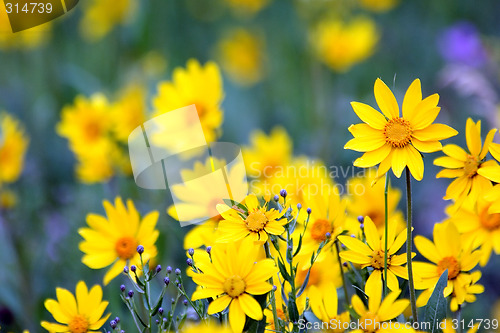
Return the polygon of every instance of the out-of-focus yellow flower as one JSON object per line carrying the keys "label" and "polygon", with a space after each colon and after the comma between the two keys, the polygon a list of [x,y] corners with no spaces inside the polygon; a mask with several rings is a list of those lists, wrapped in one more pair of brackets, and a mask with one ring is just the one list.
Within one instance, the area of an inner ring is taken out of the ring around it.
{"label": "out-of-focus yellow flower", "polygon": [[222,78],[218,66],[213,62],[209,62],[202,66],[196,59],[190,59],[187,63],[186,69],[180,68],[179,67],[174,70],[171,82],[164,81],[159,83],[158,88],[158,95],[152,100],[156,111],[155,116],[183,107],[194,104],[196,107],[207,142],[213,142],[220,136],[221,132],[220,126],[223,120],[223,113],[220,107],[224,96]]}
{"label": "out-of-focus yellow flower", "polygon": [[[348,261],[356,264],[360,264],[362,268],[371,267],[374,269],[366,282],[366,290],[374,290],[382,287],[382,278],[384,274],[385,250],[385,234],[380,235],[375,225],[369,217],[365,217],[364,222],[364,228],[367,244],[350,236],[338,236],[339,240],[350,250],[340,252],[340,257]],[[396,234],[394,225],[388,224],[387,261],[387,285],[390,290],[395,291],[399,290],[399,284],[397,276],[408,279],[408,271],[402,265],[407,264],[407,257],[406,253],[395,255],[405,243],[407,238],[406,229]],[[412,253],[412,257],[416,254]]]}
{"label": "out-of-focus yellow flower", "polygon": [[415,245],[419,252],[433,263],[417,262],[413,262],[414,273],[416,277],[415,286],[416,289],[425,289],[420,295],[417,300],[417,306],[424,306],[427,302],[432,293],[439,278],[446,269],[448,270],[448,282],[447,286],[444,290],[444,296],[446,297],[453,293],[456,294],[457,304],[461,304],[465,301],[466,291],[466,287],[471,284],[472,278],[469,272],[478,264],[481,255],[480,251],[474,251],[471,243],[465,245],[456,227],[453,223],[443,223],[435,224],[433,232],[434,243],[424,237],[419,235],[414,238]]}
{"label": "out-of-focus yellow flower", "polygon": [[326,288],[322,290],[318,289],[311,290],[311,294],[314,294],[314,299],[319,299],[318,303],[311,300],[311,309],[321,322],[328,323],[333,326],[335,323],[338,328],[329,330],[326,332],[337,333],[345,332],[343,326],[350,322],[350,316],[348,312],[338,313],[338,302],[337,289],[333,283],[329,283]]}
{"label": "out-of-focus yellow flower", "polygon": [[464,205],[450,216],[449,221],[455,224],[459,232],[463,235],[465,242],[472,242],[474,248],[480,247],[481,253],[480,265],[485,266],[488,262],[493,250],[496,255],[500,254],[500,213],[490,213],[489,209],[492,203],[486,201],[480,197],[475,204],[470,204]]}
{"label": "out-of-focus yellow flower", "polygon": [[414,80],[406,92],[402,107],[402,118],[397,101],[392,92],[382,80],[377,79],[374,88],[375,98],[382,113],[363,103],[351,102],[354,111],[364,123],[349,126],[349,130],[355,138],[346,143],[344,148],[364,152],[363,156],[354,161],[354,166],[365,168],[374,166],[380,163],[378,170],[378,178],[383,175],[391,168],[398,179],[406,166],[417,181],[422,180],[424,172],[424,165],[420,151],[426,153],[438,151],[442,149],[440,141],[458,134],[456,130],[444,124],[433,124],[441,109],[437,106],[439,99],[439,94],[434,94],[422,100],[421,84],[419,79]]}
{"label": "out-of-focus yellow flower", "polygon": [[[351,302],[353,309],[360,317],[359,322],[363,324],[363,329],[358,329],[351,331],[356,333],[371,332],[391,332],[393,331],[392,327],[386,328],[381,323],[397,317],[409,306],[409,300],[405,299],[397,299],[401,292],[401,290],[393,291],[382,300],[382,288],[377,287],[372,289],[366,289],[370,286],[366,285],[365,288],[366,295],[369,295],[368,302],[368,307],[366,307],[358,295],[354,295]],[[408,328],[401,324],[397,330],[400,331],[415,332],[412,328]]]}
{"label": "out-of-focus yellow flower", "polygon": [[217,244],[212,247],[211,254],[212,261],[195,261],[201,272],[192,276],[193,281],[199,286],[192,296],[192,300],[211,298],[215,299],[209,305],[207,313],[212,314],[221,312],[229,306],[229,322],[233,332],[239,333],[243,331],[246,315],[255,320],[261,320],[263,316],[261,305],[250,295],[261,295],[270,291],[273,287],[266,281],[278,271],[273,260],[269,259],[257,260],[258,248],[251,239],[247,238],[238,244],[234,243]]}
{"label": "out-of-focus yellow flower", "polygon": [[56,288],[57,300],[51,299],[47,299],[44,304],[47,310],[51,313],[55,320],[62,324],[51,323],[44,321],[41,322],[41,326],[50,332],[69,332],[73,333],[94,332],[100,329],[109,317],[110,313],[102,317],[109,302],[102,300],[103,293],[102,288],[98,285],[93,286],[89,292],[85,282],[79,281],[76,287],[76,297],[68,290],[61,288]]}
{"label": "out-of-focus yellow flower", "polygon": [[[370,168],[365,175],[352,178],[348,180],[347,185],[347,193],[346,193],[348,217],[346,221],[346,229],[355,234],[359,234],[361,230],[358,217],[369,216],[381,233],[385,228],[385,207],[384,198],[385,184],[382,182],[373,183],[376,179],[376,170]],[[400,232],[405,228],[405,224],[402,211],[398,210],[398,206],[401,196],[401,191],[389,185],[388,192],[388,220],[389,224],[395,227],[396,234]]]}
{"label": "out-of-focus yellow flower", "polygon": [[224,326],[216,324],[212,321],[208,323],[204,322],[196,323],[188,323],[183,326],[180,330],[181,333],[201,333],[199,332],[208,333],[232,333],[232,331],[228,326]]}
{"label": "out-of-focus yellow flower", "polygon": [[129,264],[141,267],[140,257],[136,250],[139,245],[143,245],[145,250],[142,255],[144,262],[156,256],[157,252],[155,243],[160,233],[155,229],[159,214],[157,211],[151,212],[141,219],[139,214],[131,200],[127,200],[127,208],[124,204],[121,198],[117,196],[114,207],[109,201],[104,200],[103,203],[107,217],[95,214],[87,214],[87,223],[90,228],[81,228],[77,231],[84,239],[79,245],[80,250],[85,254],[81,260],[84,264],[93,269],[100,269],[113,264],[104,277],[104,284],[106,285],[123,271],[124,266]]}
{"label": "out-of-focus yellow flower", "polygon": [[253,15],[261,10],[269,4],[270,0],[225,0],[228,5],[238,14],[244,16]]}
{"label": "out-of-focus yellow flower", "polygon": [[17,197],[14,192],[11,191],[7,189],[4,189],[0,188],[0,211],[3,210],[7,210],[13,208],[17,203]]}
{"label": "out-of-focus yellow flower", "polygon": [[90,41],[95,41],[99,40],[108,34],[115,26],[128,24],[132,20],[136,13],[139,2],[136,0],[121,0],[117,1],[113,0],[89,0],[82,3],[83,16],[80,22],[80,30],[84,38]]}
{"label": "out-of-focus yellow flower", "polygon": [[225,38],[219,41],[217,48],[218,57],[220,61],[222,68],[228,75],[231,80],[243,86],[250,86],[260,81],[264,74],[264,66],[265,48],[263,40],[256,35],[247,30],[239,28],[229,32]]}
{"label": "out-of-focus yellow flower", "polygon": [[366,17],[355,17],[349,22],[344,22],[338,19],[321,21],[311,34],[311,42],[314,50],[320,60],[335,71],[344,72],[348,71],[351,67],[365,60],[373,54],[379,38],[379,32],[374,22],[370,19]]}
{"label": "out-of-focus yellow flower", "polygon": [[455,291],[451,294],[450,308],[452,312],[456,312],[458,310],[459,306],[458,300],[464,296],[464,302],[471,303],[476,302],[476,295],[483,293],[485,289],[483,285],[477,283],[483,274],[479,271],[475,271],[470,274],[471,279],[470,283],[465,285],[465,296],[457,294]]}
{"label": "out-of-focus yellow flower", "polygon": [[29,141],[20,122],[5,112],[1,112],[0,115],[0,185],[3,183],[12,183],[18,180],[23,169],[25,156]]}
{"label": "out-of-focus yellow flower", "polygon": [[394,8],[399,2],[399,0],[360,0],[360,5],[365,8],[372,11],[377,12],[383,12],[388,11]]}
{"label": "out-of-focus yellow flower", "polygon": [[499,171],[500,167],[494,160],[483,161],[488,152],[489,146],[493,139],[496,129],[490,130],[487,135],[483,146],[481,142],[481,121],[474,123],[472,119],[468,117],[466,125],[466,137],[468,152],[458,146],[453,144],[449,144],[443,147],[443,151],[447,156],[440,157],[434,160],[434,164],[445,168],[437,174],[436,178],[456,178],[448,187],[444,199],[448,200],[452,199],[457,202],[457,208],[469,197],[470,202],[475,202],[478,198],[484,196],[492,187],[491,180],[499,176],[488,171],[491,169]]}
{"label": "out-of-focus yellow flower", "polygon": [[145,98],[146,93],[142,87],[138,85],[130,85],[123,90],[120,94],[120,98],[114,104],[112,107],[112,117],[114,125],[113,131],[117,139],[122,142],[127,143],[129,134],[137,127],[141,125],[146,119],[146,103]]}

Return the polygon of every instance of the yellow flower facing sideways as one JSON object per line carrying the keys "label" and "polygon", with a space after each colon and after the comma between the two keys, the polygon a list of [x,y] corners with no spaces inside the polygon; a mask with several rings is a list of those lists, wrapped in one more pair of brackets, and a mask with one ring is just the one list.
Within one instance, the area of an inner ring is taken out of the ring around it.
{"label": "yellow flower facing sideways", "polygon": [[26,151],[29,143],[29,139],[26,135],[23,127],[20,122],[5,112],[1,112],[0,115],[0,185],[7,183],[12,183],[18,180],[23,170]]}
{"label": "yellow flower facing sideways", "polygon": [[[436,178],[457,178],[448,186],[444,200],[454,199],[457,203],[458,208],[468,196],[472,202],[483,196],[492,188],[491,178],[495,176],[490,174],[488,171],[492,167],[500,168],[494,160],[484,161],[488,152],[489,146],[493,139],[496,129],[490,130],[487,135],[484,144],[481,143],[481,121],[475,123],[469,117],[466,124],[466,139],[468,151],[466,151],[457,145],[449,144],[443,147],[443,152],[447,155],[434,160],[434,164],[445,168],[437,174]],[[486,168],[486,172],[483,172],[482,168]]]}
{"label": "yellow flower facing sideways", "polygon": [[349,130],[355,138],[346,143],[344,148],[364,152],[363,156],[355,160],[354,166],[366,168],[380,164],[378,170],[378,177],[383,175],[391,168],[398,179],[407,166],[414,178],[419,181],[423,179],[424,167],[421,153],[428,153],[438,151],[442,149],[440,141],[456,135],[457,131],[444,124],[433,124],[441,109],[437,106],[440,95],[434,94],[422,100],[421,84],[419,79],[414,80],[408,89],[403,100],[401,117],[398,104],[392,92],[381,79],[377,79],[374,88],[375,97],[381,113],[370,106],[359,102],[351,102],[354,111],[364,123],[349,126]]}
{"label": "yellow flower facing sideways", "polygon": [[84,239],[79,245],[80,250],[84,253],[82,260],[84,264],[93,269],[100,269],[112,265],[104,277],[104,284],[106,285],[123,271],[124,266],[129,264],[141,267],[140,257],[136,250],[139,245],[143,245],[145,250],[142,255],[144,262],[156,256],[157,252],[155,244],[160,232],[155,229],[159,214],[157,211],[151,212],[141,219],[139,214],[131,200],[127,200],[127,206],[125,206],[121,198],[117,196],[114,207],[109,201],[103,201],[103,205],[105,209],[107,217],[95,214],[87,214],[87,221],[89,228],[81,228],[77,231]]}
{"label": "yellow flower facing sideways", "polygon": [[196,107],[207,142],[214,142],[221,134],[221,127],[223,120],[223,113],[221,109],[221,104],[224,97],[222,77],[218,66],[213,62],[207,62],[203,67],[196,59],[190,59],[187,63],[186,69],[178,67],[174,70],[171,81],[160,82],[158,86],[158,94],[153,100],[153,105],[155,109],[155,116],[183,107],[194,104]]}
{"label": "yellow flower facing sideways", "polygon": [[65,332],[74,333],[97,332],[106,322],[111,313],[104,315],[108,302],[102,300],[103,293],[102,288],[98,285],[93,286],[89,291],[84,281],[79,281],[76,287],[76,297],[68,290],[61,288],[56,289],[57,300],[52,299],[48,299],[44,302],[45,307],[59,324],[42,321],[41,326],[49,332]]}
{"label": "yellow flower facing sideways", "polygon": [[445,298],[454,292],[457,304],[462,304],[465,300],[466,294],[466,287],[470,285],[472,281],[471,273],[467,273],[474,268],[478,263],[481,255],[480,251],[474,251],[472,244],[465,244],[460,235],[457,229],[453,223],[446,222],[435,224],[433,232],[434,243],[422,236],[416,235],[414,242],[417,250],[432,263],[420,262],[413,262],[414,273],[416,277],[415,286],[416,289],[425,289],[420,295],[417,300],[417,306],[424,306],[430,297],[439,278],[446,269],[448,270],[448,284],[444,291]]}
{"label": "yellow flower facing sideways", "polygon": [[348,312],[346,311],[339,314],[338,311],[338,301],[337,290],[333,283],[331,283],[323,290],[315,289],[311,291],[315,299],[320,300],[316,302],[311,302],[311,308],[313,312],[318,318],[321,322],[330,324],[335,323],[338,328],[336,329],[325,331],[328,332],[332,332],[339,333],[344,332],[343,325],[347,325],[350,321],[350,317]]}
{"label": "yellow flower facing sideways", "polygon": [[192,296],[192,300],[211,298],[215,299],[209,305],[207,312],[209,315],[221,312],[229,307],[229,322],[233,332],[238,333],[243,332],[246,316],[259,321],[264,317],[262,308],[252,295],[262,295],[270,291],[273,287],[266,281],[278,271],[273,260],[269,259],[258,260],[259,251],[257,246],[248,238],[238,243],[217,244],[212,247],[211,254],[212,261],[195,261],[198,268],[204,273],[199,273],[192,276],[193,281],[199,286]]}
{"label": "yellow flower facing sideways", "polygon": [[[366,289],[370,291],[382,288],[382,278],[384,273],[385,255],[385,233],[380,236],[375,225],[369,217],[365,217],[364,222],[364,230],[367,245],[360,240],[349,236],[339,236],[339,241],[346,246],[349,250],[340,252],[340,257],[355,264],[360,264],[362,268],[371,267],[374,269],[366,282]],[[397,276],[408,279],[408,272],[406,268],[402,267],[407,261],[406,253],[396,255],[396,253],[405,243],[407,238],[406,228],[396,236],[395,225],[390,223],[388,227],[387,264],[387,285],[390,290],[395,291],[399,290],[399,284]],[[412,256],[416,255],[412,252]]]}
{"label": "yellow flower facing sideways", "polygon": [[222,204],[217,205],[217,209],[223,218],[219,223],[219,229],[220,235],[216,242],[230,242],[239,240],[248,236],[252,241],[264,244],[268,239],[268,235],[281,235],[285,230],[283,226],[288,222],[286,218],[282,218],[286,212],[285,208],[280,212],[273,208],[268,211],[267,204],[261,205],[254,194],[249,194],[245,200],[245,206],[248,210],[248,212],[241,211],[241,208],[230,208],[226,205]]}
{"label": "yellow flower facing sideways", "polygon": [[319,59],[332,69],[339,72],[347,72],[352,66],[365,60],[373,54],[379,39],[379,32],[374,21],[366,17],[356,17],[349,22],[344,22],[338,19],[321,21],[311,35],[311,41],[313,48]]}

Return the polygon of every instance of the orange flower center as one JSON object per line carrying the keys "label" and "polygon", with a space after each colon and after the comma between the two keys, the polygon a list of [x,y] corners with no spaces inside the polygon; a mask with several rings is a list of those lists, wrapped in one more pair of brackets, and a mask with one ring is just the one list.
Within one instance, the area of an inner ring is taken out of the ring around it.
{"label": "orange flower center", "polygon": [[467,159],[464,164],[464,173],[467,177],[471,178],[475,176],[477,173],[477,172],[479,165],[477,158],[471,155],[469,155],[468,154]]}
{"label": "orange flower center", "polygon": [[133,237],[121,237],[116,243],[115,248],[116,252],[120,258],[124,260],[128,260],[132,258],[135,254],[136,253],[137,245],[138,245],[136,241]]}
{"label": "orange flower center", "polygon": [[[384,259],[385,253],[385,252],[381,250],[378,250],[373,252],[371,260],[371,266],[375,269],[384,269],[384,265],[385,257]],[[389,254],[387,257],[387,265],[390,266],[390,260],[391,256]]]}
{"label": "orange flower center", "polygon": [[246,224],[248,229],[253,232],[257,232],[262,231],[268,222],[268,220],[265,214],[260,210],[256,210],[256,211],[249,213],[249,214],[246,220]]}
{"label": "orange flower center", "polygon": [[187,120],[188,124],[193,124],[199,121],[198,120],[198,119],[202,120],[206,112],[206,108],[203,105],[203,104],[192,102],[194,103],[190,103],[195,105],[197,112],[198,118],[189,117]]}
{"label": "orange flower center", "polygon": [[362,215],[369,216],[372,220],[376,226],[377,228],[383,226],[385,221],[384,220],[384,213],[378,210],[375,210],[371,211],[366,214],[359,214]]}
{"label": "orange flower center", "polygon": [[311,237],[316,241],[321,242],[326,240],[327,239],[326,234],[329,233],[331,234],[333,230],[332,231],[332,226],[330,222],[324,219],[318,219],[312,224],[311,229]]}
{"label": "orange flower center", "polygon": [[402,118],[397,117],[388,121],[384,128],[383,132],[386,139],[386,143],[390,144],[392,147],[399,148],[405,147],[407,145],[411,142],[412,129],[410,123],[406,120]]}
{"label": "orange flower center", "polygon": [[236,298],[242,294],[243,294],[246,288],[246,284],[244,280],[239,276],[238,275],[234,275],[226,279],[223,285],[223,289],[230,297],[235,298]]}
{"label": "orange flower center", "polygon": [[72,318],[68,325],[69,331],[72,333],[84,333],[88,331],[89,325],[87,318],[80,314],[78,314]]}
{"label": "orange flower center", "polygon": [[[308,286],[318,285],[321,281],[322,274],[320,270],[319,272],[317,267],[320,265],[313,265],[310,270],[310,273],[308,282]],[[308,269],[304,269],[298,271],[296,276],[297,284],[302,285],[304,282],[307,275]]]}
{"label": "orange flower center", "polygon": [[500,228],[500,213],[489,214],[488,211],[489,206],[482,210],[482,211],[480,215],[480,222],[483,227],[488,230],[491,231],[495,230]]}
{"label": "orange flower center", "polygon": [[459,274],[461,270],[460,264],[458,262],[454,257],[444,257],[438,264],[437,268],[437,272],[440,276],[447,268],[448,270],[448,279],[451,280],[457,277]]}
{"label": "orange flower center", "polygon": [[84,127],[85,135],[88,141],[93,141],[98,139],[100,135],[101,131],[101,129],[99,125],[96,121],[90,121],[86,123]]}
{"label": "orange flower center", "polygon": [[380,329],[381,325],[380,326],[380,321],[377,315],[370,312],[368,312],[363,316],[361,317],[359,321],[361,325],[360,325],[363,331],[371,333],[376,332]]}

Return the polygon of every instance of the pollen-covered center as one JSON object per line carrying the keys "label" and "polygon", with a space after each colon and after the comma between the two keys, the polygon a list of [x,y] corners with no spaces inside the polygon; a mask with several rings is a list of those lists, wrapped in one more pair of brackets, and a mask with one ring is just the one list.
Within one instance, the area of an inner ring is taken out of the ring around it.
{"label": "pollen-covered center", "polygon": [[411,141],[412,129],[409,121],[402,118],[396,117],[397,118],[390,119],[385,126],[383,132],[387,143],[396,148],[401,148],[407,146]]}
{"label": "pollen-covered center", "polygon": [[268,222],[268,220],[265,214],[260,210],[255,210],[257,211],[252,212],[251,211],[246,219],[246,223],[247,227],[250,231],[257,232],[258,232],[264,229],[264,228]]}
{"label": "pollen-covered center", "polygon": [[500,228],[500,213],[489,214],[488,211],[489,206],[482,210],[480,214],[480,222],[483,227],[488,230],[491,231],[495,230]]}
{"label": "pollen-covered center", "polygon": [[226,278],[226,279],[223,285],[223,289],[230,297],[235,298],[243,294],[246,288],[246,284],[244,280],[239,276],[237,275],[233,275],[233,276]]}
{"label": "pollen-covered center", "polygon": [[455,278],[460,274],[461,268],[459,263],[455,258],[450,256],[451,257],[446,257],[440,260],[437,266],[437,272],[440,276],[447,268],[448,270],[448,279],[451,280]]}
{"label": "pollen-covered center", "polygon": [[117,240],[115,247],[115,250],[117,254],[121,259],[126,260],[130,259],[134,256],[136,252],[137,246],[138,245],[136,241],[133,237],[123,237]]}
{"label": "pollen-covered center", "polygon": [[379,331],[381,326],[380,321],[377,315],[370,312],[367,312],[363,317],[359,319],[360,327],[363,331],[369,333],[373,333]]}
{"label": "pollen-covered center", "polygon": [[98,139],[100,137],[101,133],[101,129],[99,123],[96,121],[89,121],[84,125],[86,139],[90,141],[94,141]]}
{"label": "pollen-covered center", "polygon": [[87,318],[80,314],[75,315],[68,324],[69,331],[72,333],[84,333],[88,331],[89,327],[89,323]]}
{"label": "pollen-covered center", "polygon": [[470,178],[474,177],[477,173],[477,172],[479,165],[477,158],[471,155],[468,155],[466,160],[464,163],[464,175]]}
{"label": "pollen-covered center", "polygon": [[316,241],[317,241],[321,242],[326,240],[327,239],[326,234],[328,233],[332,234],[332,226],[330,222],[324,219],[318,219],[312,224],[311,229],[311,238],[312,238]]}
{"label": "pollen-covered center", "polygon": [[[384,265],[385,257],[384,259],[385,253],[385,252],[381,250],[378,250],[373,252],[371,260],[371,266],[375,269],[384,269]],[[392,256],[388,255],[387,260],[387,264],[389,267],[391,257]]]}

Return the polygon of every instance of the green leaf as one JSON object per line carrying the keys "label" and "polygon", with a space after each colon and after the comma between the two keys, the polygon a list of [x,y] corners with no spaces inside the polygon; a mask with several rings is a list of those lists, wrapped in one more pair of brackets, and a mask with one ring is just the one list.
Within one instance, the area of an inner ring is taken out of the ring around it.
{"label": "green leaf", "polygon": [[300,297],[304,291],[307,286],[309,279],[312,266],[311,266],[308,271],[303,283],[301,287],[298,292],[296,297]]}
{"label": "green leaf", "polygon": [[289,298],[287,306],[288,312],[289,317],[291,322],[297,322],[299,319],[299,314],[296,303],[296,300],[293,296]]}
{"label": "green leaf", "polygon": [[303,239],[302,235],[300,235],[298,245],[296,250],[294,254],[293,253],[293,257],[296,257],[301,249],[302,243],[302,239]]}
{"label": "green leaf", "polygon": [[280,273],[284,279],[285,280],[292,284],[293,282],[292,280],[291,282],[291,277],[287,271],[286,268],[280,259],[278,261],[278,265]]}
{"label": "green leaf", "polygon": [[230,199],[223,199],[224,203],[228,206],[231,207],[236,206],[240,209],[247,213],[248,213],[248,209],[242,204]]}
{"label": "green leaf", "polygon": [[424,314],[422,324],[431,325],[429,333],[433,333],[438,331],[438,325],[442,320],[446,318],[447,302],[446,298],[444,296],[444,289],[446,288],[448,281],[448,270],[445,270],[440,277],[429,300],[427,304],[424,308]]}

